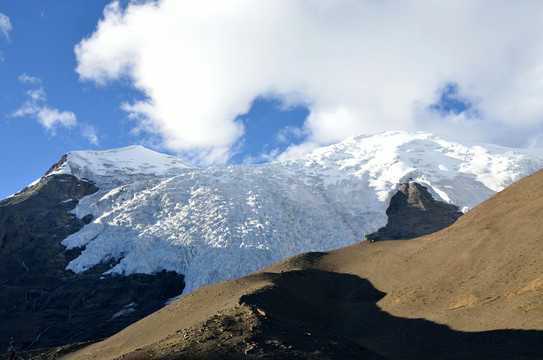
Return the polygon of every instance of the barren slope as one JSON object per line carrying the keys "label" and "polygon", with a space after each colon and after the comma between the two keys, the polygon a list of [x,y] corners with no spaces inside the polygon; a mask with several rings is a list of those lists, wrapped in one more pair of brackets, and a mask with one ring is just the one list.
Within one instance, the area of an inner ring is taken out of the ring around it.
{"label": "barren slope", "polygon": [[200,358],[321,358],[325,359],[364,358],[416,359],[421,358],[460,359],[539,358],[543,352],[543,230],[543,172],[539,171],[513,185],[463,216],[452,226],[438,233],[409,241],[364,242],[326,253],[312,253],[298,256],[267,267],[254,274],[235,280],[214,284],[189,293],[168,306],[108,339],[69,355],[66,359],[167,359]]}
{"label": "barren slope", "polygon": [[447,324],[458,330],[476,331],[502,328],[533,329],[543,329],[543,205],[543,172],[539,171],[502,191],[463,216],[452,226],[440,232],[398,245],[388,242],[369,244],[359,244],[333,252],[325,258],[326,268],[333,271],[352,273],[370,280],[378,289],[388,294],[378,304],[386,311],[399,316],[424,318]]}

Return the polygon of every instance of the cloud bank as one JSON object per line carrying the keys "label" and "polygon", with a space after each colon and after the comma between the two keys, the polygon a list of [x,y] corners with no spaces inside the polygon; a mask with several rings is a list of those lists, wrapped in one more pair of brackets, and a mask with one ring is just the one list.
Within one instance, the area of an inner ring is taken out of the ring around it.
{"label": "cloud bank", "polygon": [[[311,111],[302,130],[308,134],[305,142],[291,147],[277,158],[296,156],[319,145],[337,141],[356,133],[372,133],[391,129],[428,130],[450,137],[514,145],[539,144],[543,130],[543,25],[543,1],[462,0],[447,1],[413,0],[230,0],[165,0],[144,2],[134,0],[124,7],[116,0],[106,7],[94,33],[75,47],[80,79],[104,85],[117,80],[128,81],[146,97],[121,106],[137,121],[137,130],[161,136],[164,146],[202,164],[225,163],[244,134],[244,125],[235,118],[247,112],[255,98],[269,96],[281,99],[286,105],[303,104]],[[455,97],[469,105],[451,109],[442,105],[444,90],[455,88]]]}

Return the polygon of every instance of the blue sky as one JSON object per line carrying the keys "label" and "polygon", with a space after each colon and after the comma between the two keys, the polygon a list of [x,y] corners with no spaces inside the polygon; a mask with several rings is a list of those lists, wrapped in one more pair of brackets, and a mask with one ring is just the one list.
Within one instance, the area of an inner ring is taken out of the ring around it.
{"label": "blue sky", "polygon": [[[0,4],[0,12],[9,17],[11,25],[8,38],[0,37],[0,50],[3,59],[0,64],[0,143],[2,154],[1,164],[0,197],[8,196],[40,177],[64,153],[74,149],[100,148],[82,135],[84,125],[100,127],[123,117],[114,98],[126,96],[127,90],[99,89],[81,84],[74,70],[76,65],[73,49],[74,44],[93,31],[107,1],[51,1],[26,0],[22,1],[5,1]],[[41,89],[45,92],[47,98],[41,104],[63,111],[70,111],[76,115],[79,126],[70,128],[56,126],[49,131],[31,115],[16,117],[12,115],[28,100],[27,92]],[[108,137],[100,139],[102,146],[116,146],[123,143],[129,145],[133,140],[123,138],[121,126],[110,126]],[[36,79],[25,83],[19,79],[25,74]]]}
{"label": "blue sky", "polygon": [[314,1],[290,0],[233,1],[202,0],[197,2],[181,0],[137,1],[9,0],[0,4],[0,199],[10,195],[38,178],[68,150],[101,150],[137,144],[180,157],[198,166],[245,163],[282,160],[302,155],[319,146],[338,142],[351,135],[392,130],[426,130],[450,139],[488,142],[517,147],[541,146],[543,130],[543,26],[539,18],[543,8],[539,1],[511,2],[474,0],[449,2],[344,0]]}
{"label": "blue sky", "polygon": [[[134,123],[121,108],[122,103],[135,98],[142,98],[142,94],[125,81],[101,86],[80,81],[75,69],[77,65],[73,47],[94,31],[108,1],[94,0],[90,1],[54,0],[45,2],[40,0],[14,1],[1,2],[0,12],[9,17],[11,25],[7,38],[0,35],[0,50],[2,57],[0,64],[0,134],[1,158],[0,199],[9,196],[43,175],[64,153],[74,150],[102,150],[141,143],[152,148],[154,143],[152,134],[138,135],[131,133]],[[243,141],[239,142],[230,163],[261,162],[267,160],[258,158],[260,153],[272,148],[284,149],[287,144],[276,137],[284,126],[300,127],[308,112],[302,107],[283,108],[280,102],[273,99],[256,98],[249,112],[238,116],[246,125],[246,134]],[[28,92],[43,89],[46,99],[38,104],[63,112],[71,112],[76,116],[77,125],[69,126],[56,125],[49,129],[42,125],[32,113],[19,117],[14,115],[29,99]],[[155,150],[176,155],[176,152],[155,144]],[[290,136],[289,141],[298,142],[298,138]],[[24,81],[25,75],[32,80]]]}

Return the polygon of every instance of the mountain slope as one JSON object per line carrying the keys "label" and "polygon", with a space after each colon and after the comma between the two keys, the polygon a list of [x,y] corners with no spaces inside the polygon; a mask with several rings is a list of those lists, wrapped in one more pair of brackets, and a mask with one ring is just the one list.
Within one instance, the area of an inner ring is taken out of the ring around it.
{"label": "mountain slope", "polygon": [[[51,168],[43,178],[14,195],[0,201],[0,294],[0,337],[4,339],[15,337],[19,345],[27,347],[35,345],[46,346],[60,345],[70,341],[80,341],[107,336],[161,307],[166,300],[180,293],[184,286],[182,275],[171,272],[160,272],[154,275],[136,274],[121,279],[117,277],[105,277],[101,274],[108,270],[109,263],[103,263],[83,274],[76,274],[66,269],[70,261],[79,255],[79,250],[67,251],[60,242],[69,235],[78,231],[93,219],[91,214],[78,219],[72,212],[80,199],[98,191],[96,184],[88,179],[79,178],[70,173],[59,173],[73,156],[67,155]],[[150,151],[139,147],[141,153],[150,153]],[[155,158],[164,156],[155,152]]]}
{"label": "mountain slope", "polygon": [[61,359],[122,359],[251,358],[279,357],[287,359],[326,359],[359,358],[415,359],[426,358],[455,359],[539,359],[543,348],[543,263],[539,260],[543,249],[543,170],[512,185],[472,210],[450,227],[437,233],[408,241],[363,242],[326,253],[311,253],[294,257],[267,267],[248,276],[203,287],[183,296],[171,304],[104,341],[67,355]]}
{"label": "mountain slope", "polygon": [[[90,178],[101,190],[80,200],[76,210],[79,219],[91,213],[95,219],[80,231],[69,236],[63,243],[68,249],[83,248],[82,254],[70,262],[68,269],[79,274],[105,261],[114,264],[105,274],[155,273],[164,270],[185,274],[186,292],[207,284],[240,276],[295,254],[310,251],[324,251],[358,242],[388,223],[386,212],[391,198],[404,182],[414,182],[424,186],[435,199],[454,205],[465,211],[511,183],[541,168],[543,158],[511,149],[493,146],[466,146],[446,141],[427,133],[388,132],[379,135],[353,137],[339,144],[317,150],[304,158],[287,162],[245,166],[214,167],[207,169],[176,167],[163,176],[147,177],[119,171],[113,176],[106,172],[92,170],[101,163],[91,155],[79,156],[88,159],[74,166],[70,160],[57,172],[64,173],[87,167],[87,171],[76,172],[76,176]],[[122,179],[121,184],[115,183],[111,179]]]}

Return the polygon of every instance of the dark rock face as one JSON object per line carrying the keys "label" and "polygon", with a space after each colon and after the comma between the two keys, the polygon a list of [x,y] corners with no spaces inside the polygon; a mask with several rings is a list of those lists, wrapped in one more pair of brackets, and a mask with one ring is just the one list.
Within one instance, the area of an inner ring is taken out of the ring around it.
{"label": "dark rock face", "polygon": [[388,219],[386,226],[382,227],[378,231],[367,236],[367,240],[390,240],[409,239],[433,233],[443,229],[451,225],[462,215],[457,206],[435,200],[425,187],[417,183],[412,182],[408,184],[403,184],[395,195],[391,199],[389,207],[386,212]]}
{"label": "dark rock face", "polygon": [[44,347],[60,345],[70,342],[101,338],[112,334],[163,306],[166,300],[181,293],[184,287],[183,276],[170,272],[163,272],[155,275],[103,276],[110,264],[102,264],[81,275],[65,270],[69,261],[78,256],[78,251],[66,251],[60,242],[71,234],[76,232],[92,220],[91,214],[79,220],[72,212],[80,199],[99,190],[92,182],[80,180],[72,175],[51,175],[43,178],[36,184],[26,188],[12,197],[0,201],[0,319],[0,341],[7,342],[12,335],[22,347]]}

